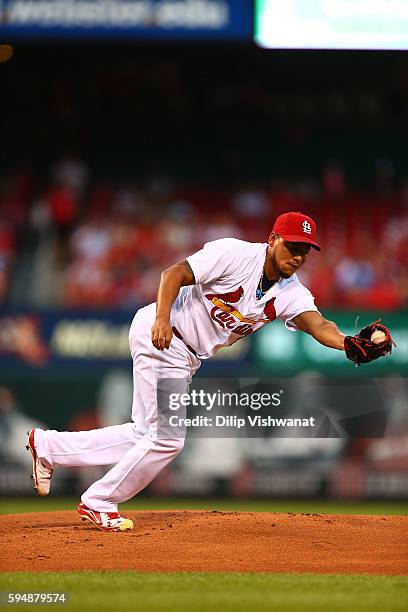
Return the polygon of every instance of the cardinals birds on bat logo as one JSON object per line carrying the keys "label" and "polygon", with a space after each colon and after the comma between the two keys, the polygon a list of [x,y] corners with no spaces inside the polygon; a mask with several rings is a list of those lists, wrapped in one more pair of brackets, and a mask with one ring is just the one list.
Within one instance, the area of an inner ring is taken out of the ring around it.
{"label": "cardinals birds on bat logo", "polygon": [[[252,332],[252,327],[258,323],[268,323],[276,318],[276,312],[274,306],[275,297],[267,302],[264,309],[264,313],[267,319],[255,319],[244,316],[232,305],[240,301],[245,293],[241,285],[239,288],[231,292],[223,294],[206,294],[206,298],[214,304],[210,314],[212,319],[218,323],[224,329],[229,329],[241,335],[247,335]],[[245,324],[236,327],[237,320]]]}

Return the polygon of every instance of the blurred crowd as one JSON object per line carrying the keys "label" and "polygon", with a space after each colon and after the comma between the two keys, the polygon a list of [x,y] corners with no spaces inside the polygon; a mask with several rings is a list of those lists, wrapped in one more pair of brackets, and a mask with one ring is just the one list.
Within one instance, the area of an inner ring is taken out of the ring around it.
{"label": "blurred crowd", "polygon": [[315,296],[320,307],[394,309],[408,304],[408,182],[396,184],[392,165],[386,160],[377,161],[372,186],[358,190],[349,187],[343,168],[335,162],[326,162],[320,179],[276,180],[264,183],[236,183],[228,187],[180,184],[163,174],[140,181],[116,183],[93,177],[85,161],[72,152],[68,152],[40,178],[28,167],[20,166],[0,180],[0,302],[17,305],[95,308],[131,308],[154,300],[161,270],[199,249],[207,241],[225,237],[233,237],[256,242],[265,242],[276,215],[289,210],[300,210],[316,218],[322,253],[311,253],[307,264],[299,274]]}

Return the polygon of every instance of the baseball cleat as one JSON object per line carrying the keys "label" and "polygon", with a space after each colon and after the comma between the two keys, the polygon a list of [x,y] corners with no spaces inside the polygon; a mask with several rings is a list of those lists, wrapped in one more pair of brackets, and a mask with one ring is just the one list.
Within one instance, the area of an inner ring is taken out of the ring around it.
{"label": "baseball cleat", "polygon": [[81,502],[78,506],[77,510],[83,521],[88,520],[100,529],[104,531],[124,531],[133,529],[133,524],[132,520],[121,517],[118,512],[100,512],[93,510]]}
{"label": "baseball cleat", "polygon": [[50,481],[53,474],[53,470],[47,467],[38,457],[35,447],[34,441],[35,429],[33,429],[27,433],[28,437],[28,442],[25,448],[31,452],[33,463],[33,471],[31,478],[33,481],[35,490],[39,496],[45,496],[49,494],[50,488]]}

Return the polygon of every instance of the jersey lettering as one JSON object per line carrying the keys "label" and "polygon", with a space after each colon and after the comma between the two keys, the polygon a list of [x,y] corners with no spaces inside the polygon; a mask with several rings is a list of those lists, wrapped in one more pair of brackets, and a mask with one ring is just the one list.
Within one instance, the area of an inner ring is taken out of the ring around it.
{"label": "jersey lettering", "polygon": [[216,306],[211,310],[211,318],[219,324],[223,328],[232,329],[236,325],[236,321],[234,317],[230,314],[221,310]]}
{"label": "jersey lettering", "polygon": [[249,324],[243,324],[233,329],[233,333],[243,336],[246,336],[254,332],[251,325]]}

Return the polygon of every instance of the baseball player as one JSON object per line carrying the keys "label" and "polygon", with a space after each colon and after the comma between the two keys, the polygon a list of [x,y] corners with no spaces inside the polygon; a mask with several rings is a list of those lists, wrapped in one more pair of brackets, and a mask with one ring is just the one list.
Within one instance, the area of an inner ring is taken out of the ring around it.
{"label": "baseball player", "polygon": [[[296,272],[305,263],[311,248],[321,251],[316,239],[316,223],[308,216],[298,212],[289,212],[278,217],[266,243],[251,243],[231,238],[220,239],[205,244],[201,250],[163,271],[156,302],[138,310],[130,327],[129,338],[133,361],[134,391],[131,423],[82,432],[64,432],[36,429],[29,432],[27,449],[32,453],[34,487],[40,496],[48,495],[53,469],[60,467],[113,465],[102,478],[94,483],[83,493],[78,509],[80,516],[106,531],[125,531],[133,528],[133,522],[118,514],[118,504],[133,497],[150,483],[158,473],[180,453],[184,444],[184,436],[162,438],[158,433],[157,384],[160,379],[178,379],[186,392],[191,378],[200,366],[201,360],[210,358],[222,347],[226,347],[277,319],[281,319],[289,331],[302,330],[324,345],[342,351],[358,365],[391,352],[392,340],[386,327],[374,323],[353,337],[342,334],[335,323],[327,320],[318,311],[311,293],[299,281]],[[373,343],[370,338],[374,331],[383,333],[385,337],[381,342]]]}

